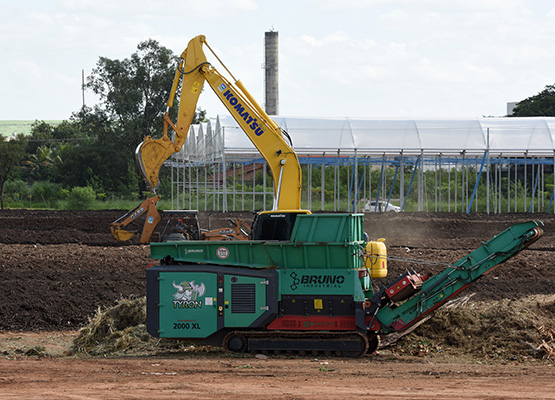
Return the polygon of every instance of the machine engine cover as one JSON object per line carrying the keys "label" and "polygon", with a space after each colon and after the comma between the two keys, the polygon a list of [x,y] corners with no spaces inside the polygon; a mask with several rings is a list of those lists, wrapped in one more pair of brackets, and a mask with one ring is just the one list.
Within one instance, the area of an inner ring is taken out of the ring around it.
{"label": "machine engine cover", "polygon": [[219,331],[229,328],[255,328],[264,326],[273,320],[278,312],[277,300],[278,280],[276,270],[250,270],[210,265],[166,265],[152,267],[147,270],[147,331],[155,337],[178,338],[206,338]]}

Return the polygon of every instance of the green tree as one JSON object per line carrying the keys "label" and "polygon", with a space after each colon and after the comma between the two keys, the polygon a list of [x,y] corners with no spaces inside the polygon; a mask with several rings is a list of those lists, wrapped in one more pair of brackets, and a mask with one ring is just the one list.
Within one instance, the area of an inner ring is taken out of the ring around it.
{"label": "green tree", "polygon": [[547,85],[545,89],[536,95],[527,98],[517,103],[511,116],[516,117],[543,116],[555,116],[555,85]]}
{"label": "green tree", "polygon": [[[136,146],[147,136],[161,137],[165,107],[178,59],[172,52],[153,40],[147,40],[137,45],[137,51],[128,58],[121,60],[100,57],[85,86],[99,96],[101,102],[93,107],[85,107],[73,114],[70,120],[54,126],[42,121],[35,121],[28,144],[25,169],[21,169],[15,177],[28,182],[48,181],[66,188],[91,186],[99,193],[115,193],[123,195],[140,192],[146,188],[136,172],[134,154]],[[199,109],[195,116],[196,123],[206,121],[206,112]],[[177,107],[172,107],[170,118],[176,119]]]}
{"label": "green tree", "polygon": [[12,171],[22,160],[25,154],[26,138],[22,135],[18,135],[14,140],[8,140],[4,137],[0,135],[0,209],[4,210],[4,186]]}
{"label": "green tree", "polygon": [[192,124],[198,124],[202,122],[207,122],[208,120],[207,116],[206,115],[206,110],[200,109],[202,108],[198,108],[196,109],[194,117],[192,121]]}
{"label": "green tree", "polygon": [[118,60],[101,57],[89,78],[86,86],[99,96],[101,101],[100,107],[106,114],[109,119],[117,124],[118,128],[114,133],[114,139],[118,140],[121,150],[133,151],[146,135],[155,135],[161,133],[163,115],[169,91],[177,63],[177,59],[170,50],[160,45],[157,41],[150,39],[139,44],[136,51],[128,59]]}
{"label": "green tree", "polygon": [[24,166],[19,173],[20,177],[28,182],[43,181],[51,181],[60,184],[64,184],[64,175],[60,170],[62,165],[75,146],[85,144],[86,137],[80,132],[79,127],[75,121],[65,121],[55,126],[49,124],[43,121],[35,121],[32,127],[30,136],[28,138]]}
{"label": "green tree", "polygon": [[[100,97],[101,104],[86,113],[84,123],[94,120],[104,119],[110,123],[109,135],[104,135],[109,130],[101,129],[95,149],[97,156],[95,162],[91,167],[100,180],[109,179],[111,183],[104,186],[107,191],[116,187],[129,187],[121,178],[139,185],[134,191],[142,192],[147,189],[142,180],[132,179],[124,172],[135,168],[134,152],[138,144],[147,136],[161,137],[163,116],[178,59],[170,50],[163,47],[156,41],[150,39],[139,44],[136,52],[126,59],[117,60],[101,57],[87,82],[87,87]],[[201,109],[196,117],[199,122],[207,119]],[[172,107],[170,118],[175,119],[178,107]],[[119,173],[119,183],[112,179],[114,173]]]}
{"label": "green tree", "polygon": [[29,154],[36,154],[38,148],[42,146],[50,144],[53,137],[52,134],[54,127],[46,122],[37,120],[32,124],[31,129],[31,134],[28,140],[26,151]]}

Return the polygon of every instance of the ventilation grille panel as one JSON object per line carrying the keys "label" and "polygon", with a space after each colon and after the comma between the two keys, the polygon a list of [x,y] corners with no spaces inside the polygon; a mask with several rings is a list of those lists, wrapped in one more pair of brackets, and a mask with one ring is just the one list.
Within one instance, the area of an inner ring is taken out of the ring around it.
{"label": "ventilation grille panel", "polygon": [[256,309],[256,291],[255,284],[233,284],[231,287],[231,313],[255,313]]}

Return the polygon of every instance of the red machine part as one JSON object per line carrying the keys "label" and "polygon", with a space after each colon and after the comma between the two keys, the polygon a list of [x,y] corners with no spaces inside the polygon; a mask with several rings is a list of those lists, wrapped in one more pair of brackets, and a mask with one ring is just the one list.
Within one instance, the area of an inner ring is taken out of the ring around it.
{"label": "red machine part", "polygon": [[300,316],[293,315],[277,318],[267,326],[267,330],[356,330],[356,325],[354,316],[336,316],[332,317],[328,316]]}
{"label": "red machine part", "polygon": [[386,289],[386,294],[392,302],[399,302],[404,300],[410,297],[419,291],[422,286],[422,284],[428,277],[428,276],[415,273],[408,273],[403,276],[392,284]]}

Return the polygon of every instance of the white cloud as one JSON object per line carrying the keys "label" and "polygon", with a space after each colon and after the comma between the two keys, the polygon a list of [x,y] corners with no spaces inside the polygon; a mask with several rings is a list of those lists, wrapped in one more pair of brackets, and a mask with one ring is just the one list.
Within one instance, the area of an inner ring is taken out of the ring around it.
{"label": "white cloud", "polygon": [[79,13],[91,13],[108,16],[115,14],[122,17],[150,16],[154,18],[163,18],[167,19],[180,18],[184,24],[189,23],[191,18],[203,17],[210,18],[215,18],[227,15],[231,16],[244,11],[254,11],[260,9],[255,0],[184,0],[177,2],[169,0],[148,1],[122,0],[115,1],[111,0],[97,0],[93,1],[89,0],[64,0],[62,3],[64,8]]}
{"label": "white cloud", "polygon": [[347,42],[350,40],[348,36],[345,32],[341,31],[337,31],[328,35],[321,39],[317,39],[311,36],[307,35],[302,35],[301,40],[313,47],[320,47],[335,44]]}
{"label": "white cloud", "polygon": [[43,78],[42,70],[37,63],[31,60],[10,60],[7,64],[10,75],[16,75],[21,77],[25,77],[30,80]]}
{"label": "white cloud", "polygon": [[396,9],[394,10],[386,13],[379,16],[379,19],[386,23],[396,23],[394,24],[406,23],[410,21],[410,16],[407,10],[403,9]]}
{"label": "white cloud", "polygon": [[[0,28],[0,47],[4,62],[0,67],[0,90],[3,94],[0,112],[0,119],[36,119],[38,111],[56,114],[40,117],[47,119],[66,118],[80,106],[80,69],[90,72],[100,56],[122,59],[134,52],[139,42],[152,37],[179,55],[191,38],[205,33],[209,42],[237,78],[241,79],[257,99],[263,104],[263,32],[274,25],[280,36],[280,109],[283,114],[341,116],[417,116],[420,112],[432,116],[451,116],[502,115],[506,101],[523,99],[542,90],[544,86],[554,82],[555,10],[548,1],[505,0],[354,0],[347,2],[336,0],[291,1],[217,0],[148,1],[142,0],[62,0],[55,2],[29,0],[25,2],[0,2],[3,14],[18,17],[4,20]],[[200,103],[213,117],[212,110],[223,110],[209,89],[201,97]]]}

